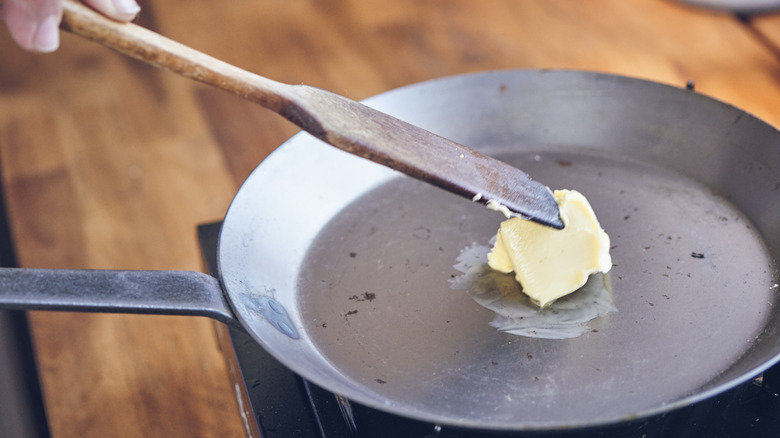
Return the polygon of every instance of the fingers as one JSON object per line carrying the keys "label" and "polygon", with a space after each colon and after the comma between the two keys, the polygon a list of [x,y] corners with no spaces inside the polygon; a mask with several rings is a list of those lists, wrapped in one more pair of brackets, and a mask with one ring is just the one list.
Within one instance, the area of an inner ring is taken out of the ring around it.
{"label": "fingers", "polygon": [[135,18],[135,17],[141,9],[135,0],[82,0],[96,10],[111,18],[120,21],[129,21]]}
{"label": "fingers", "polygon": [[[62,16],[62,0],[4,0],[0,14],[5,21],[11,35],[16,42],[24,49],[36,52],[51,52],[57,49],[59,45],[59,26]],[[141,9],[135,0],[84,0],[84,2],[96,10],[109,17],[119,21],[131,21]]]}
{"label": "fingers", "polygon": [[59,24],[62,14],[62,5],[61,0],[5,0],[2,11],[2,16],[5,21],[11,35],[16,42],[24,49],[37,52],[50,52],[56,50],[59,45]]}

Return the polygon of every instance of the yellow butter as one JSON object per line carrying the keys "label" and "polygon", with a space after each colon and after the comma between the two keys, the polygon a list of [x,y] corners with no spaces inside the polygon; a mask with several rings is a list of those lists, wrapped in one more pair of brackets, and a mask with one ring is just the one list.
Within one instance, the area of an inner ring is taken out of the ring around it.
{"label": "yellow butter", "polygon": [[548,306],[557,299],[575,291],[585,284],[589,275],[598,272],[608,273],[612,266],[609,237],[601,227],[587,199],[575,190],[557,190],[553,193],[558,203],[564,229],[557,230],[517,217],[502,222],[497,233],[495,246],[488,255],[488,263],[491,268],[506,273],[515,272],[516,279],[522,286],[522,290],[540,307]]}

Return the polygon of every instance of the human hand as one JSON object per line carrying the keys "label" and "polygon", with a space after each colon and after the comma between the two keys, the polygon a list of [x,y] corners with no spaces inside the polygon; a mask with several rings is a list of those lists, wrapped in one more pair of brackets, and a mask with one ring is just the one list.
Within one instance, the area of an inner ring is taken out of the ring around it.
{"label": "human hand", "polygon": [[[0,17],[4,20],[13,39],[24,49],[35,52],[51,52],[57,49],[59,45],[59,26],[62,16],[62,5],[64,0],[0,0]],[[141,9],[134,0],[83,0],[83,2],[110,18],[120,21],[131,21]]]}

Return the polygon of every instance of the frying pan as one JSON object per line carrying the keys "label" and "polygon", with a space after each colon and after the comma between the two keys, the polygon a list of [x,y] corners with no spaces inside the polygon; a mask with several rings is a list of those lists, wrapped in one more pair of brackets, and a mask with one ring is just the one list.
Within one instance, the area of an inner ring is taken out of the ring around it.
{"label": "frying pan", "polygon": [[615,310],[586,322],[580,335],[563,339],[517,335],[494,328],[496,314],[473,297],[487,292],[485,282],[471,283],[459,263],[476,248],[487,248],[503,216],[384,167],[337,150],[304,133],[294,136],[263,161],[240,188],[224,219],[218,250],[219,280],[198,273],[176,272],[4,270],[0,276],[0,304],[9,308],[200,314],[239,324],[268,352],[301,376],[348,399],[391,413],[438,424],[493,431],[548,430],[612,424],[670,411],[708,398],[755,377],[780,359],[777,256],[780,252],[780,132],[741,110],[689,90],[631,78],[581,71],[519,70],[456,76],[404,87],[366,100],[366,104],[519,167],[550,188],[575,188],[587,196],[612,242],[613,270],[603,279]]}

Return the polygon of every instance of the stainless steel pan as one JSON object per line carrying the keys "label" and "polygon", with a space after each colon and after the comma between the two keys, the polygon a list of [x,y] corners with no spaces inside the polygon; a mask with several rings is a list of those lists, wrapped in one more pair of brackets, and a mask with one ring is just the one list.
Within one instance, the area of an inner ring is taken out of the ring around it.
{"label": "stainless steel pan", "polygon": [[[224,220],[218,256],[224,298],[215,280],[195,273],[9,270],[0,277],[0,304],[12,308],[44,308],[199,314],[239,323],[273,356],[302,376],[349,399],[396,414],[445,425],[492,430],[542,430],[609,424],[665,412],[711,397],[759,374],[780,359],[777,256],[780,252],[780,132],[736,108],[691,91],[635,79],[579,71],[503,71],[446,78],[394,90],[366,101],[369,105],[515,165],[552,188],[574,188],[586,194],[611,238],[614,267],[604,282],[615,311],[588,321],[579,336],[563,339],[517,336],[494,328],[496,315],[474,299],[505,283],[499,275],[477,281],[463,273],[463,255],[488,246],[502,215],[333,148],[306,134],[296,135],[266,159],[241,187]],[[71,281],[50,281],[54,275],[70,275]]]}

